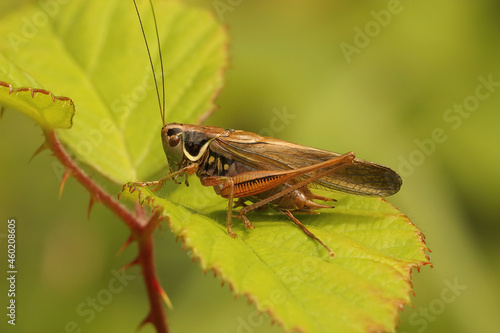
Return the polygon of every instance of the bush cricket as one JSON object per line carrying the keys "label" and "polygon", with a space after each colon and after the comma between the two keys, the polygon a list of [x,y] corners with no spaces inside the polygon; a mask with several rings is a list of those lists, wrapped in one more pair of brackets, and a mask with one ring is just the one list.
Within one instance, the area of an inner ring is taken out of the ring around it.
{"label": "bush cricket", "polygon": [[[162,75],[163,98],[160,98],[159,85],[155,77],[155,82],[160,112],[163,124],[161,131],[162,144],[171,172],[157,181],[127,183],[131,190],[137,187],[152,186],[160,188],[165,181],[172,179],[177,183],[179,177],[184,176],[186,185],[188,176],[196,174],[204,186],[212,186],[217,194],[229,200],[226,222],[227,233],[232,237],[237,237],[232,228],[232,218],[241,219],[247,229],[255,228],[246,215],[253,210],[271,208],[285,215],[308,235],[324,247],[333,258],[333,251],[301,223],[292,213],[300,213],[315,214],[318,209],[334,207],[318,203],[313,200],[332,201],[337,200],[315,194],[309,189],[317,188],[344,192],[357,195],[384,197],[392,195],[400,189],[403,182],[397,173],[385,166],[355,158],[354,153],[339,154],[296,144],[270,137],[262,137],[254,133],[217,127],[174,123],[165,123],[165,94],[162,56],[159,50]],[[153,73],[154,67],[146,36],[137,5],[134,1]],[[156,32],[157,46],[161,51],[156,19],[153,6],[150,0]],[[238,212],[232,210],[238,207],[242,207]]]}

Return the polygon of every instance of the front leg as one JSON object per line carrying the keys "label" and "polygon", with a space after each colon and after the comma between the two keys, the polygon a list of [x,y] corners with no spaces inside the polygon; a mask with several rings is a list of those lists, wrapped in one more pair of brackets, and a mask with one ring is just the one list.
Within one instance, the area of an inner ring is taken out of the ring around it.
{"label": "front leg", "polygon": [[175,182],[179,176],[184,175],[186,176],[186,184],[187,182],[187,177],[195,173],[198,169],[198,164],[193,163],[175,172],[170,173],[159,179],[160,180],[145,182],[129,182],[123,186],[123,191],[127,186],[133,190],[138,187],[146,187],[155,186],[154,191],[159,190],[163,185],[163,183],[170,179],[174,179]]}

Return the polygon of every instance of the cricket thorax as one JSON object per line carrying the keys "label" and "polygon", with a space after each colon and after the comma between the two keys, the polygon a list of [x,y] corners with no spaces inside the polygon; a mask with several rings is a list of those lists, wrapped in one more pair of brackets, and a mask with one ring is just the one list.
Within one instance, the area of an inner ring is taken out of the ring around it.
{"label": "cricket thorax", "polygon": [[193,162],[199,161],[206,151],[210,140],[207,134],[203,133],[199,131],[185,131],[183,134],[184,153],[189,160]]}
{"label": "cricket thorax", "polygon": [[254,171],[256,169],[247,164],[245,164],[234,159],[215,152],[209,149],[208,149],[205,156],[200,164],[199,171],[199,177],[206,176],[229,177],[234,176],[243,172]]}

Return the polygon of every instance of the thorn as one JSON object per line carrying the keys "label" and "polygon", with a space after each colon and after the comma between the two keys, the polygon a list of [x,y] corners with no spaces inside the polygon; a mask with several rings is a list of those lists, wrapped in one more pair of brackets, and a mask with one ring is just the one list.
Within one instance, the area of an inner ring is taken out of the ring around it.
{"label": "thorn", "polygon": [[116,255],[118,256],[119,255],[135,240],[132,234],[121,247],[117,253]]}
{"label": "thorn", "polygon": [[0,119],[3,119],[3,116],[6,108],[3,107],[3,105],[0,105]]}
{"label": "thorn", "polygon": [[154,286],[160,294],[162,298],[166,304],[170,311],[171,310],[173,309],[173,306],[165,291],[163,289],[159,284],[157,280],[155,279],[153,279],[153,284]]}
{"label": "thorn", "polygon": [[139,260],[137,257],[136,259],[125,265],[119,270],[120,272],[125,270],[135,265],[138,265],[139,264]]}
{"label": "thorn", "polygon": [[69,171],[65,170],[64,174],[63,174],[60,186],[59,193],[59,199],[61,198],[65,183],[70,174]]}
{"label": "thorn", "polygon": [[150,323],[152,324],[152,318],[151,318],[152,316],[150,312],[147,317],[140,323],[137,331],[142,328],[147,324]]}
{"label": "thorn", "polygon": [[45,142],[33,153],[33,154],[29,160],[30,163],[34,158],[36,156],[41,152],[46,149],[48,148]]}
{"label": "thorn", "polygon": [[90,219],[90,216],[91,210],[95,201],[94,195],[93,197],[91,194],[90,198],[87,214],[87,219]]}

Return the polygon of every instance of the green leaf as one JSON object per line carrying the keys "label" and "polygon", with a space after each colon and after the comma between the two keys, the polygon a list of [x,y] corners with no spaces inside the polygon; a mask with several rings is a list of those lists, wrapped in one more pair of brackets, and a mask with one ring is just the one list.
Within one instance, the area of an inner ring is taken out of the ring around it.
{"label": "green leaf", "polygon": [[[297,216],[303,223],[336,253],[332,259],[324,249],[283,216],[270,212],[257,212],[248,214],[256,229],[247,231],[238,221],[234,221],[234,230],[238,235],[237,240],[228,236],[225,227],[227,202],[214,194],[212,189],[203,187],[192,179],[190,188],[182,186],[168,193],[167,199],[154,196],[146,189],[139,190],[143,197],[152,196],[151,207],[161,207],[175,233],[180,236],[205,270],[212,269],[231,285],[236,293],[247,295],[261,311],[267,312],[286,329],[313,332],[335,331],[343,332],[394,331],[400,309],[410,301],[412,268],[429,263],[422,234],[406,217],[384,200],[333,193],[324,194],[337,198],[336,208],[317,215]],[[127,1],[74,1],[58,6],[57,11],[43,27],[28,20],[42,10],[35,5],[3,12],[0,27],[0,48],[6,56],[0,58],[0,80],[19,86],[41,87],[73,99],[77,108],[73,129],[57,132],[77,159],[117,183],[144,179],[166,165],[159,135],[161,123],[145,51],[132,4]],[[210,15],[199,10],[187,8],[176,2],[157,2],[156,14],[159,20],[163,55],[166,63],[167,122],[196,122],[213,107],[212,100],[222,83],[221,72],[225,64],[226,35]],[[151,13],[145,8],[141,8],[142,17],[153,50],[154,40]],[[135,200],[138,196],[124,191],[123,195]],[[153,51],[152,56],[157,64],[157,54]]]}
{"label": "green leaf", "polygon": [[[247,295],[261,312],[268,312],[287,330],[300,330],[304,332],[353,332],[394,331],[399,313],[404,304],[410,303],[411,281],[411,269],[430,263],[422,233],[412,224],[408,218],[383,199],[363,197],[337,193],[329,195],[337,199],[336,209],[322,211],[320,215],[297,215],[301,222],[336,252],[332,259],[326,250],[283,216],[270,212],[250,213],[249,217],[256,229],[248,230],[237,220],[233,221],[233,229],[238,235],[237,240],[228,236],[225,227],[226,201],[216,196],[212,189],[202,187],[197,182],[189,187],[180,187],[165,199],[154,196],[150,191],[143,189],[138,191],[142,199],[155,209],[162,208],[174,233],[180,236],[194,257],[198,258],[204,270],[212,269],[231,285],[235,293]],[[136,199],[137,192],[131,194],[126,191],[121,194]]]}
{"label": "green leaf", "polygon": [[75,111],[73,103],[69,98],[65,97],[54,96],[51,92],[41,89],[33,89],[28,87],[16,88],[7,83],[0,81],[0,110],[2,107],[15,109],[21,111],[40,125],[45,131],[49,131],[55,128],[70,128],[72,124],[72,118]]}
{"label": "green leaf", "polygon": [[[115,0],[111,1],[87,1],[79,0],[55,5],[49,10],[35,2],[30,6],[22,6],[12,11],[4,10],[0,27],[0,48],[5,56],[0,58],[0,80],[21,87],[45,88],[59,95],[70,96],[77,107],[73,130],[57,132],[59,136],[80,162],[87,164],[109,179],[119,184],[132,180],[143,179],[164,167],[166,163],[161,147],[160,130],[162,123],[150,68],[138,21],[132,1]],[[209,13],[184,6],[178,2],[157,2],[156,6],[166,77],[166,118],[168,122],[195,122],[213,109],[213,98],[222,85],[222,70],[226,61],[225,46],[227,42],[225,33]],[[158,55],[152,17],[148,1],[140,1],[140,9],[154,62],[158,65]],[[26,77],[36,78],[29,81]]]}

